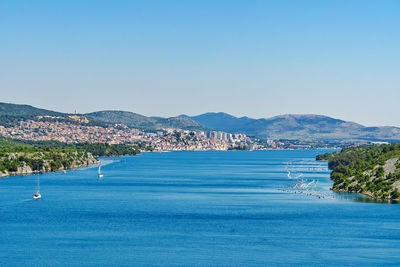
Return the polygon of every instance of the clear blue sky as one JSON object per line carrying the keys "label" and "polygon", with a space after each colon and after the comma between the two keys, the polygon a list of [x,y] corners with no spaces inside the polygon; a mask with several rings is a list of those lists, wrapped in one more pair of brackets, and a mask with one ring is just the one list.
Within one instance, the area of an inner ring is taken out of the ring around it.
{"label": "clear blue sky", "polygon": [[294,1],[253,1],[249,0],[177,1],[160,0],[126,1],[31,1],[5,0],[0,2],[0,98],[1,102],[24,103],[44,108],[68,112],[88,112],[105,109],[121,109],[148,115],[172,116],[184,113],[191,115],[212,111],[223,111],[237,116],[266,117],[289,113],[311,113],[327,115],[368,125],[400,125],[400,1],[376,0]]}

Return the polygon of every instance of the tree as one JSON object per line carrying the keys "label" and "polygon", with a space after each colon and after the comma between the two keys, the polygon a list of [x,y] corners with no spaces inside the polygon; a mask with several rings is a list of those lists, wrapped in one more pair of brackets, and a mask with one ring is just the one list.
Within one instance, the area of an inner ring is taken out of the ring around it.
{"label": "tree", "polygon": [[391,197],[392,199],[396,199],[400,198],[400,193],[397,188],[391,193]]}
{"label": "tree", "polygon": [[383,177],[384,176],[384,172],[385,172],[383,167],[381,166],[377,168],[376,173],[376,177]]}

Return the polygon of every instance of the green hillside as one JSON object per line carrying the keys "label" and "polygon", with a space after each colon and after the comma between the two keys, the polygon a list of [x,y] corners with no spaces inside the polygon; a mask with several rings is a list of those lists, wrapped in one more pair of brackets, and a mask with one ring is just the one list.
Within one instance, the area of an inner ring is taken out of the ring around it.
{"label": "green hillside", "polygon": [[0,115],[17,116],[43,116],[47,115],[52,116],[64,116],[68,114],[52,111],[44,109],[37,108],[29,105],[21,105],[17,104],[5,103],[0,102]]}
{"label": "green hillside", "polygon": [[12,147],[21,146],[25,146],[27,145],[20,142],[9,139],[2,136],[0,136],[0,148],[3,147]]}
{"label": "green hillside", "polygon": [[339,152],[329,153],[317,156],[317,160],[327,160],[330,169],[332,169],[331,178],[334,182],[332,190],[339,192],[356,193],[364,194],[375,198],[386,199],[400,199],[400,144],[389,144],[391,145],[371,146],[363,146],[347,148],[343,149]]}
{"label": "green hillside", "polygon": [[[189,130],[206,130],[206,128],[194,121],[188,118],[174,117],[170,118],[154,117],[148,117],[136,113],[124,111],[116,111],[104,110],[106,111],[101,111],[84,114],[90,121],[87,125],[108,126],[116,124],[124,124],[129,127],[150,130],[154,130],[166,128],[175,128]],[[52,111],[38,108],[28,105],[22,105],[6,103],[0,103],[0,125],[9,126],[14,126],[19,120],[36,119],[37,116],[45,116],[62,117],[64,121],[71,123],[77,124],[79,123],[68,118],[71,114]],[[47,119],[45,120],[60,120],[58,119]]]}
{"label": "green hillside", "polygon": [[151,117],[147,117],[136,113],[124,111],[100,111],[98,112],[88,113],[84,115],[91,120],[111,124],[124,124],[129,127],[143,129],[152,130],[166,128],[175,128],[193,130],[205,129],[206,128],[192,120],[187,118],[175,117],[171,118]]}

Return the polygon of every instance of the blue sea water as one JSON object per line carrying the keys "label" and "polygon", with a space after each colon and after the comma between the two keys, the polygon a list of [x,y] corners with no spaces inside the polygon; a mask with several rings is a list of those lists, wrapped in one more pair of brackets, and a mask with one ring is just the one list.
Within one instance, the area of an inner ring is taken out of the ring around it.
{"label": "blue sea water", "polygon": [[[295,150],[291,151],[194,152],[145,153],[141,155],[116,158],[102,158],[104,179],[98,180],[96,167],[83,168],[63,173],[59,172],[39,175],[43,199],[34,201],[31,197],[35,191],[37,175],[9,177],[0,179],[0,266],[289,266],[364,266],[400,265],[400,205],[369,202],[367,198],[354,195],[336,194],[329,191],[331,184],[325,162],[314,161],[315,155],[326,152],[322,150]],[[301,175],[305,179],[320,180],[315,189],[323,198],[294,193],[286,188],[295,182],[287,177],[290,169],[292,177]]]}

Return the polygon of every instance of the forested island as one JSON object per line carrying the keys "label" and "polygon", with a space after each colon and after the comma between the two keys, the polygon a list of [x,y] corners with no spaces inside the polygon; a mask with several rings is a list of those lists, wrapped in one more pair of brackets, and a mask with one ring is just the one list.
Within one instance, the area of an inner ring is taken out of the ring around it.
{"label": "forested island", "polygon": [[135,155],[139,153],[139,147],[125,144],[84,143],[76,144],[67,144],[56,142],[24,142],[16,141],[0,137],[0,177],[12,175],[21,175],[35,173],[41,173],[51,171],[56,171],[76,168],[98,163],[97,156],[110,156]]}
{"label": "forested island", "polygon": [[317,156],[317,160],[327,160],[329,168],[332,170],[331,177],[333,183],[332,191],[350,193],[360,193],[375,198],[387,200],[392,199],[400,199],[400,144],[376,145],[344,148],[339,152],[328,153]]}

